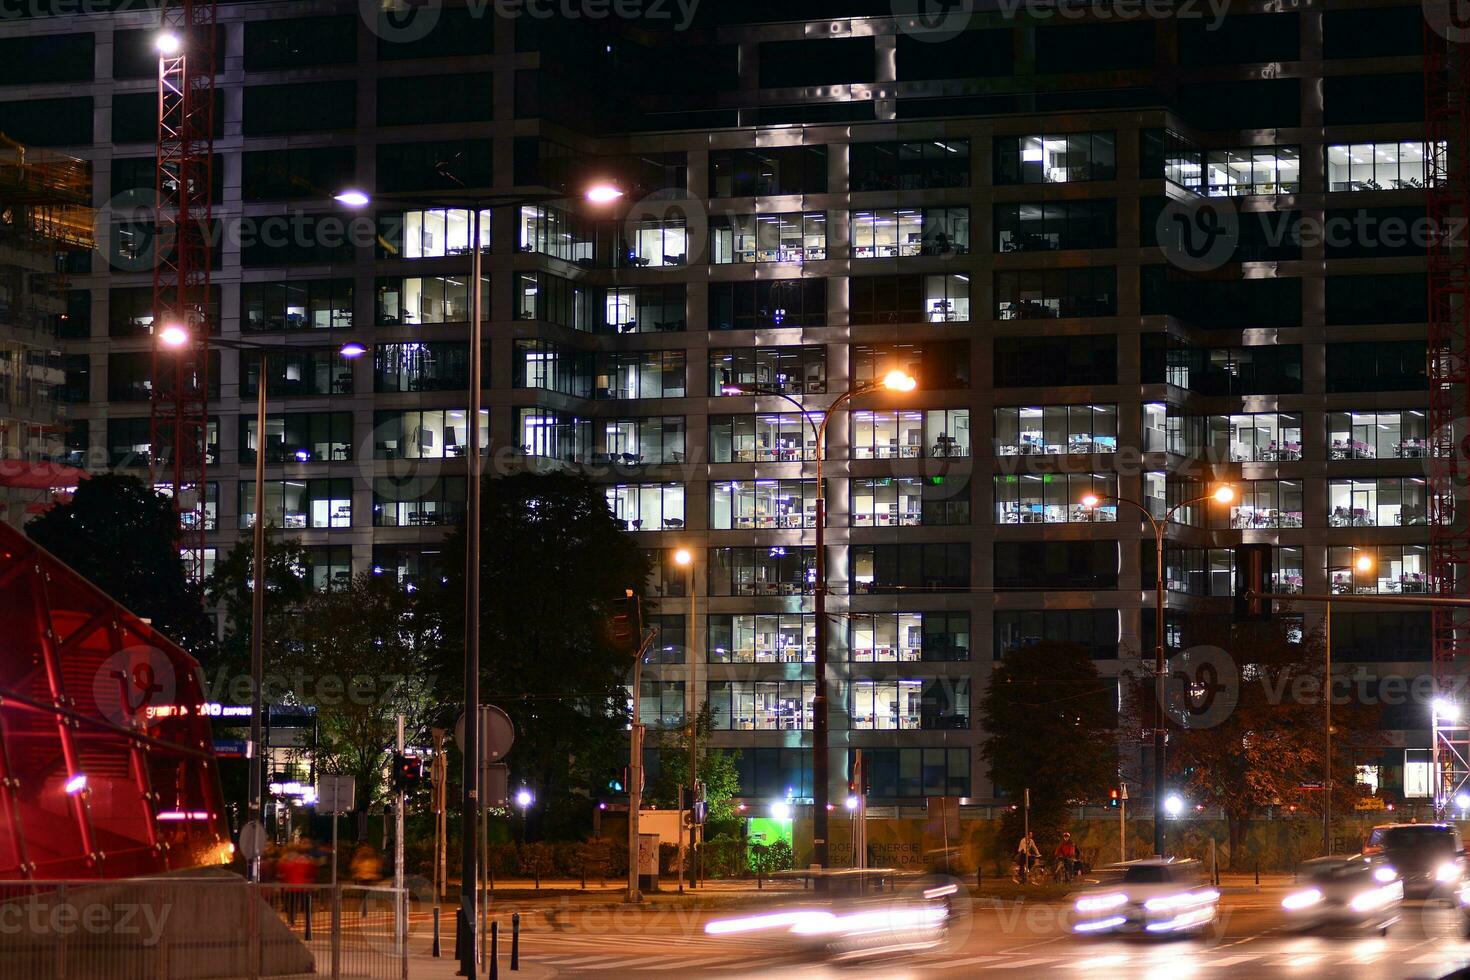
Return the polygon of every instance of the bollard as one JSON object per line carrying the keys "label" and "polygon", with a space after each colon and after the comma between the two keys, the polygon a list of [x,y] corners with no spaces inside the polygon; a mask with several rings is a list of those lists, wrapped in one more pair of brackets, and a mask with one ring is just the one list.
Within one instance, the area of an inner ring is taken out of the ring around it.
{"label": "bollard", "polygon": [[304,939],[307,943],[312,941],[312,915],[313,911],[312,898],[312,893],[308,890],[304,895],[305,918],[304,935]]}
{"label": "bollard", "polygon": [[520,913],[512,913],[512,942],[510,968],[513,971],[519,971],[519,942],[520,920]]}
{"label": "bollard", "polygon": [[499,925],[498,920],[490,922],[489,931],[490,946],[489,951],[489,980],[498,980],[498,941]]}
{"label": "bollard", "polygon": [[977,866],[976,875],[976,887],[978,889],[983,887],[983,868]]}
{"label": "bollard", "polygon": [[1255,884],[1260,885],[1260,865],[1259,858],[1257,858],[1255,864]]}
{"label": "bollard", "polygon": [[432,954],[432,958],[440,958],[441,954],[440,925],[441,915],[441,909],[437,904],[433,909],[433,921]]}

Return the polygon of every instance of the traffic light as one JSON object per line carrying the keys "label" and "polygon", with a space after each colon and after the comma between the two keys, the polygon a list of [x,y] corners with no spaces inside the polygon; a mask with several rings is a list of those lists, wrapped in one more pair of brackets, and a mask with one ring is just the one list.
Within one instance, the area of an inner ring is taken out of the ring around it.
{"label": "traffic light", "polygon": [[411,793],[422,781],[423,777],[422,760],[416,756],[412,756],[402,753],[394,753],[392,759],[391,781],[393,789],[397,792]]}
{"label": "traffic light", "polygon": [[625,793],[628,782],[626,767],[611,774],[607,777],[606,786],[609,792],[616,794],[620,794]]}
{"label": "traffic light", "polygon": [[611,614],[608,626],[610,639],[615,648],[632,657],[636,656],[642,641],[643,627],[639,599],[631,590],[627,590],[625,598],[614,601],[611,605]]}
{"label": "traffic light", "polygon": [[1109,801],[1108,806],[1115,809],[1120,807],[1121,797],[1119,789],[1114,788],[1109,791]]}
{"label": "traffic light", "polygon": [[1268,544],[1239,544],[1235,549],[1235,619],[1243,622],[1254,621],[1263,622],[1271,620],[1272,610],[1272,601],[1264,596],[1272,591],[1273,566],[1272,547]]}

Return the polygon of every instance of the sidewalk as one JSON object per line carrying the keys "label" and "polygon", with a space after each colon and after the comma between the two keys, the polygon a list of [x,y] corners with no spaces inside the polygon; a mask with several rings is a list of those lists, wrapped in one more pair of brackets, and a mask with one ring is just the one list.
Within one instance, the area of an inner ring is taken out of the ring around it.
{"label": "sidewalk", "polygon": [[[409,980],[454,980],[458,977],[459,962],[454,957],[454,938],[451,927],[449,934],[443,937],[441,958],[432,957],[432,942],[427,937],[422,943],[415,941],[410,943]],[[510,944],[507,937],[502,934],[499,952],[499,976],[508,980],[545,980],[556,975],[557,971],[553,968],[528,962],[523,953],[518,971],[512,972],[510,968]],[[482,964],[478,975],[482,978],[488,976],[488,965]]]}

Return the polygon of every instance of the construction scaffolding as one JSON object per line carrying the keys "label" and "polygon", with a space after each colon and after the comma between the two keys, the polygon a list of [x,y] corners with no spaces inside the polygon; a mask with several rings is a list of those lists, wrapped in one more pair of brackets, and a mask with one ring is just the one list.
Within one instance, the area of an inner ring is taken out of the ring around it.
{"label": "construction scaffolding", "polygon": [[45,505],[53,487],[73,484],[77,471],[55,467],[65,454],[66,419],[54,392],[65,383],[64,365],[57,332],[67,312],[67,253],[94,247],[94,213],[90,206],[91,184],[90,165],[78,159],[22,145],[0,134],[0,519],[20,524],[27,512]]}

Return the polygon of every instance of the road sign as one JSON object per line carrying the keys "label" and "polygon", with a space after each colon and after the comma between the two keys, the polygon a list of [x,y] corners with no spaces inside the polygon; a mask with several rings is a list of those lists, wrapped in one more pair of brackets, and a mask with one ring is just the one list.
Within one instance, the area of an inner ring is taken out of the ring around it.
{"label": "road sign", "polygon": [[[486,763],[497,763],[508,754],[514,742],[514,726],[508,715],[502,710],[493,706],[481,706],[481,726],[479,730],[482,761]],[[456,744],[462,747],[465,741],[464,718],[463,713],[455,723],[454,736]]]}
{"label": "road sign", "polygon": [[354,808],[355,794],[355,776],[339,776],[323,775],[318,777],[316,788],[318,813],[337,815],[351,812]]}
{"label": "road sign", "polygon": [[482,767],[481,791],[483,804],[488,807],[505,807],[509,805],[508,768],[505,764],[491,763]]}
{"label": "road sign", "polygon": [[251,861],[259,859],[264,852],[266,844],[266,833],[264,825],[258,821],[249,821],[241,828],[239,843],[240,850],[244,858]]}

